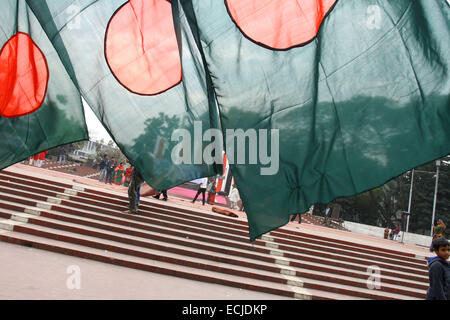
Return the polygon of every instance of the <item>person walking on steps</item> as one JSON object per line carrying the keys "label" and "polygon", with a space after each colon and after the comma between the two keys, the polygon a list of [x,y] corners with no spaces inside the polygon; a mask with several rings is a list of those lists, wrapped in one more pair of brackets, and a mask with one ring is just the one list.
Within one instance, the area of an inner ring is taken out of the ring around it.
{"label": "person walking on steps", "polygon": [[293,214],[290,220],[290,222],[294,222],[296,218],[297,215],[299,218],[299,219],[298,223],[301,224],[301,214]]}
{"label": "person walking on steps", "polygon": [[207,179],[206,177],[201,179],[201,184],[200,182],[199,187],[197,193],[192,202],[194,204],[197,199],[201,192],[202,196],[202,202],[204,206],[205,204],[205,194],[208,182],[208,177]]}
{"label": "person walking on steps", "polygon": [[159,200],[162,193],[163,197],[163,200],[166,201],[167,201],[168,197],[167,194],[167,190],[161,190],[159,193],[152,197]]}
{"label": "person walking on steps", "polygon": [[132,170],[130,184],[128,188],[129,207],[130,208],[123,213],[136,215],[137,214],[138,204],[138,199],[137,199],[140,192],[140,188],[145,181],[142,176],[136,168],[134,167]]}

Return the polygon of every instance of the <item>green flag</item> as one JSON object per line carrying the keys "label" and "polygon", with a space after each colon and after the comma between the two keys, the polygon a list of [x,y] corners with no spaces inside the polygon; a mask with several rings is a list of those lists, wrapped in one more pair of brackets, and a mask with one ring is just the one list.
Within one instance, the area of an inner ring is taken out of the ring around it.
{"label": "green flag", "polygon": [[449,6],[443,1],[400,1],[271,0],[180,0],[176,1],[140,0],[77,1],[61,0],[27,0],[78,89],[124,153],[142,172],[147,181],[156,188],[165,189],[185,181],[219,172],[217,164],[221,154],[217,146],[223,141],[230,165],[248,216],[251,240],[288,222],[289,214],[305,212],[313,203],[327,203],[337,197],[356,194],[376,187],[407,170],[450,153],[449,82]]}
{"label": "green flag", "polygon": [[[446,1],[424,0],[374,1],[289,0],[281,1],[241,0],[179,0],[189,19],[190,27],[198,33],[200,47],[205,57],[217,98],[230,165],[248,216],[251,239],[287,223],[290,214],[306,212],[312,204],[329,202],[337,197],[353,195],[371,189],[412,168],[450,153],[450,82],[448,73],[450,66],[450,9]],[[228,152],[230,146],[238,144],[235,133],[240,129],[241,138],[246,138],[245,155]]]}
{"label": "green flag", "polygon": [[[166,189],[196,178],[215,175],[221,169],[212,162],[203,163],[202,156],[207,143],[203,141],[203,132],[219,124],[211,119],[209,110],[212,99],[208,95],[205,71],[197,46],[188,27],[175,29],[171,4],[167,1],[135,1],[113,0],[87,1],[51,0],[47,1],[27,0],[30,6],[47,33],[71,77],[78,87],[83,97],[122,151],[150,185],[158,189]],[[177,24],[187,24],[186,19],[178,19]]]}
{"label": "green flag", "polygon": [[4,168],[39,152],[64,144],[89,138],[85,122],[84,113],[80,95],[67,73],[51,43],[25,1],[5,0],[0,3],[0,26],[2,31],[0,38],[0,169]]}

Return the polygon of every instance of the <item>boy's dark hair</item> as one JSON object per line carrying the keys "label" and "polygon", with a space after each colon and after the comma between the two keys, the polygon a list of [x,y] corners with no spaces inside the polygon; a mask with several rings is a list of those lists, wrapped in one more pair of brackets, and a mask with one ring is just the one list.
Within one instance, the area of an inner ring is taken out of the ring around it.
{"label": "boy's dark hair", "polygon": [[432,246],[433,250],[437,250],[438,251],[440,247],[449,246],[450,246],[450,242],[445,238],[441,237],[441,238],[434,239],[432,242]]}

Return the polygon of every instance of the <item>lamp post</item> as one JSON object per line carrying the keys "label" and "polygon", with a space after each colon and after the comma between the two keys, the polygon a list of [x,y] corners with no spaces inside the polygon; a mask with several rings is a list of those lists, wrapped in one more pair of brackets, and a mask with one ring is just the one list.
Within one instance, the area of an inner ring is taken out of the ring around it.
{"label": "lamp post", "polygon": [[411,213],[412,197],[413,190],[414,176],[414,169],[412,169],[411,174],[411,181],[410,190],[408,207],[408,211],[406,212],[402,211],[404,212],[402,213],[407,215],[407,218],[406,227],[402,237],[401,238],[401,242],[402,244],[404,242],[404,238],[409,229],[409,222]]}
{"label": "lamp post", "polygon": [[405,232],[407,233],[409,229],[409,224],[411,211],[412,199],[413,188],[414,178],[414,169],[412,169],[411,177],[411,181],[410,192],[409,199],[408,210],[407,223]]}
{"label": "lamp post", "polygon": [[440,160],[436,160],[436,179],[435,188],[434,199],[432,215],[431,228],[431,236],[433,236],[433,229],[435,217],[435,213],[437,198],[438,187],[439,171],[441,163],[441,161]]}

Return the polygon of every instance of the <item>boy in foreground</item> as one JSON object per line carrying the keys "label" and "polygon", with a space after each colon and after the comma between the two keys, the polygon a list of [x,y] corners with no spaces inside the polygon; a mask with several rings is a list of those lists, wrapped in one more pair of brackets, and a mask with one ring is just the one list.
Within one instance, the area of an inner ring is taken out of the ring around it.
{"label": "boy in foreground", "polygon": [[437,256],[428,259],[429,277],[429,287],[426,298],[428,300],[450,300],[450,265],[447,260],[448,260],[449,256],[450,245],[449,241],[442,237],[433,240],[432,244],[433,250]]}

